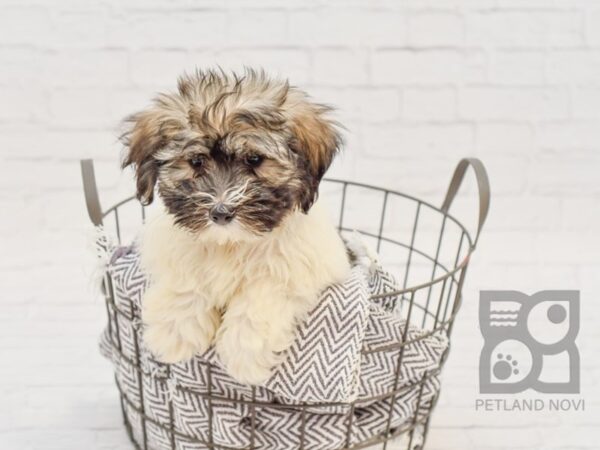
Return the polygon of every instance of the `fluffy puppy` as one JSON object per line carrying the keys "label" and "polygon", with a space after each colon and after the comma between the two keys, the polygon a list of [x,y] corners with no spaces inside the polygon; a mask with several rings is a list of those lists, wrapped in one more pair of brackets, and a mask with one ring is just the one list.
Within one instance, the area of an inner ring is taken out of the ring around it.
{"label": "fluffy puppy", "polygon": [[157,359],[169,363],[184,361],[214,345],[219,358],[232,376],[243,383],[258,384],[267,379],[281,352],[291,344],[296,325],[318,301],[320,291],[330,284],[342,281],[350,270],[345,248],[337,232],[316,200],[320,181],[340,146],[341,140],[334,123],[327,116],[329,108],[310,101],[306,94],[282,81],[268,78],[264,73],[247,70],[242,76],[213,71],[199,72],[179,78],[177,93],[158,95],[151,107],[127,118],[124,139],[126,153],[123,165],[135,167],[138,197],[145,205],[152,202],[156,186],[164,207],[159,215],[144,226],[140,246],[143,267],[151,277],[151,284],[143,300],[144,341]]}

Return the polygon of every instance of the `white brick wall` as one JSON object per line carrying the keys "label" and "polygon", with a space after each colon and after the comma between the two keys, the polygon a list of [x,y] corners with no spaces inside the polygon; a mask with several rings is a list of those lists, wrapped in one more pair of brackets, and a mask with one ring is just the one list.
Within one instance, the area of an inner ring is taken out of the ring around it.
{"label": "white brick wall", "polygon": [[[454,165],[461,156],[476,155],[488,165],[494,194],[491,213],[465,288],[465,303],[454,334],[454,350],[444,373],[444,392],[430,431],[429,449],[596,449],[600,417],[600,361],[596,343],[600,341],[600,255],[600,3],[593,0],[374,0],[328,1],[104,0],[75,1],[1,0],[0,5],[0,203],[0,283],[3,301],[0,310],[0,447],[18,449],[128,449],[109,366],[97,354],[96,339],[105,317],[101,302],[92,302],[84,271],[86,221],[77,159],[94,156],[105,205],[131,191],[131,179],[118,173],[118,120],[146,104],[156,90],[173,88],[176,75],[184,69],[221,65],[226,68],[260,65],[309,90],[316,98],[339,106],[339,119],[348,127],[346,155],[332,168],[332,175],[381,184],[417,195],[439,204]],[[583,322],[578,340],[582,355],[582,394],[586,400],[586,413],[475,413],[478,355],[481,343],[477,322],[478,291],[482,288],[534,291],[553,288],[582,289]],[[472,221],[474,202],[457,201],[457,215]],[[472,181],[464,191],[466,198],[475,195]]]}

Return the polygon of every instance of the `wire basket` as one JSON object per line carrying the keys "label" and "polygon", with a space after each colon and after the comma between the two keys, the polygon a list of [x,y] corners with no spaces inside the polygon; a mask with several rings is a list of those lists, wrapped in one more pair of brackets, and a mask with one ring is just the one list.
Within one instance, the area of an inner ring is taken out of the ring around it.
{"label": "wire basket", "polygon": [[[389,401],[390,411],[385,430],[376,436],[360,442],[351,442],[350,433],[353,415],[360,407],[360,402],[351,403],[348,414],[345,444],[335,450],[364,448],[379,444],[385,450],[392,439],[402,435],[406,438],[402,445],[406,449],[424,448],[431,416],[440,392],[429,402],[421,404],[421,395],[426,378],[439,375],[447,357],[449,348],[445,351],[436,370],[429,373],[413,386],[418,391],[417,404],[414,415],[406,426],[392,427],[392,408],[399,393],[398,382],[405,348],[416,341],[435,334],[450,338],[454,322],[461,304],[461,294],[471,254],[474,250],[489,210],[490,190],[486,170],[479,159],[469,158],[458,162],[441,208],[405,194],[373,186],[341,180],[325,179],[320,187],[321,195],[337,213],[337,226],[341,234],[358,231],[372,243],[385,267],[393,269],[400,280],[401,289],[380,295],[398,302],[396,310],[408,324],[416,326],[425,331],[412,340],[407,337],[408,326],[404,327],[401,340],[384,345],[368,352],[399,351],[393,389],[376,399],[372,398],[362,401]],[[234,448],[216,444],[212,438],[212,418],[207,440],[200,440],[177,429],[173,421],[173,407],[169,399],[169,424],[159,423],[145,412],[142,378],[146,376],[140,365],[140,348],[136,345],[134,358],[128,358],[139,379],[141,406],[134,406],[116,379],[126,429],[136,449],[150,450],[147,435],[147,426],[158,427],[169,436],[172,450],[178,449],[176,438],[204,448],[219,450],[259,449],[254,442],[256,408],[279,408],[291,406],[253,400],[244,402],[252,409],[250,446]],[[134,232],[146,216],[146,208],[138,203],[132,195],[104,211],[100,205],[92,160],[82,160],[81,165],[83,184],[88,214],[94,226],[114,227],[114,235],[121,245],[127,230]],[[469,166],[473,168],[478,187],[479,215],[474,237],[449,211]],[[116,306],[114,287],[110,275],[106,273],[103,282],[109,328],[118,324],[116,318],[127,314]],[[299,450],[305,449],[305,435],[311,431],[305,427],[304,414],[314,405],[298,404],[292,407],[301,412],[303,421],[300,430]],[[141,436],[133,433],[127,408],[133,408],[141,419]],[[211,400],[237,402],[241,400],[216,398],[208,387],[208,392],[194,394],[208,401],[211,419]],[[133,328],[134,342],[138,342],[137,330]],[[207,362],[208,376],[210,380],[211,367]],[[415,438],[417,429],[420,434],[418,444]]]}

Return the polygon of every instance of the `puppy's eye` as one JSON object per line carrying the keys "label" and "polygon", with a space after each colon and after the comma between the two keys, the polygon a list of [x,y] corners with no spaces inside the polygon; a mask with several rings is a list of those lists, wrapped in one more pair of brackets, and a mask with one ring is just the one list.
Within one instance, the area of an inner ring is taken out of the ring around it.
{"label": "puppy's eye", "polygon": [[201,168],[204,164],[204,157],[200,156],[194,156],[189,160],[189,164],[194,168]]}
{"label": "puppy's eye", "polygon": [[246,164],[250,166],[251,167],[258,167],[262,162],[264,158],[260,155],[254,154],[250,154],[252,155],[248,155],[245,159]]}

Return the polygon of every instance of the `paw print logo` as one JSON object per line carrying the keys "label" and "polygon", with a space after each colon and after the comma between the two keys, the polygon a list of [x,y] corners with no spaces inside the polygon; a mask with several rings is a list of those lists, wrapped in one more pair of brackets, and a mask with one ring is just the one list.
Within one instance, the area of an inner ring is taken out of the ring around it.
{"label": "paw print logo", "polygon": [[509,354],[505,356],[501,352],[497,356],[497,361],[493,367],[493,373],[496,378],[500,380],[505,380],[509,379],[513,375],[519,375],[518,362]]}
{"label": "paw print logo", "polygon": [[[481,291],[479,318],[484,343],[480,358],[480,393],[518,393],[530,388],[543,393],[579,393],[579,354],[575,342],[579,327],[579,291],[542,291],[531,296],[515,291]],[[558,378],[549,377],[547,373],[562,374]]]}

